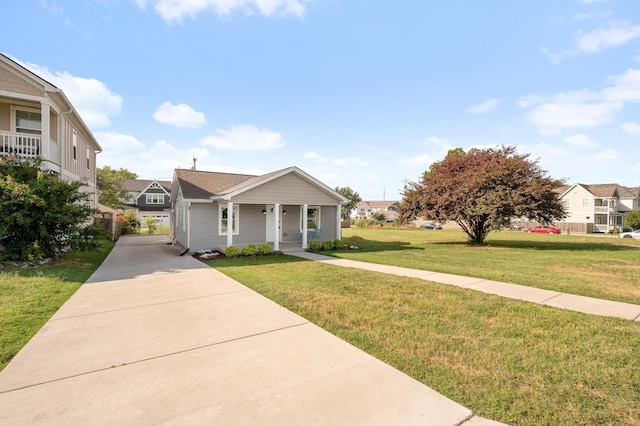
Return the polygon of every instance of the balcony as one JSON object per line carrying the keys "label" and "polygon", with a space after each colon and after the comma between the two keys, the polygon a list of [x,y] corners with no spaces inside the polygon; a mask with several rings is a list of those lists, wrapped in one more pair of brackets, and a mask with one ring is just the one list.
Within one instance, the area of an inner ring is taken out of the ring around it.
{"label": "balcony", "polygon": [[42,153],[42,143],[41,136],[27,133],[0,131],[0,156],[13,156],[17,158],[33,158],[40,157]]}

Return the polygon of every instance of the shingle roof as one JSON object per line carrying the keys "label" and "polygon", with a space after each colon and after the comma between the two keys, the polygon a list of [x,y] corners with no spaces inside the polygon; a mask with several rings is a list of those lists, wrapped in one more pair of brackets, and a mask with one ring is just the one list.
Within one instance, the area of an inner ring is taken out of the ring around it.
{"label": "shingle roof", "polygon": [[622,186],[618,184],[591,184],[589,185],[581,185],[585,188],[592,193],[595,197],[605,197],[609,198],[617,196],[621,198],[633,198],[634,196],[633,192],[629,188]]}
{"label": "shingle roof", "polygon": [[[154,180],[135,179],[125,179],[122,183],[122,188],[128,191],[133,192],[141,192],[145,190]],[[168,193],[171,189],[171,181],[166,181],[156,180]]]}
{"label": "shingle roof", "polygon": [[225,194],[231,192],[230,190],[245,186],[263,177],[261,176],[201,171],[197,171],[185,169],[176,169],[175,174],[176,178],[182,191],[183,197],[187,199],[200,199]]}

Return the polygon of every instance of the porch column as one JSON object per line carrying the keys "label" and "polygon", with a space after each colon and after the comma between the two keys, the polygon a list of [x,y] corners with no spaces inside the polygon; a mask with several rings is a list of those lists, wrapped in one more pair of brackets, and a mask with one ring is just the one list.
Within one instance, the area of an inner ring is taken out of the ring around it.
{"label": "porch column", "polygon": [[308,248],[308,243],[307,239],[308,235],[307,223],[308,219],[308,204],[304,204],[303,206],[302,219],[302,246],[303,250]]}
{"label": "porch column", "polygon": [[233,216],[234,211],[233,210],[233,202],[229,201],[227,205],[227,247],[228,247],[233,245],[233,227],[234,223]]}
{"label": "porch column", "polygon": [[274,248],[273,246],[274,251],[278,251],[279,249],[280,235],[280,204],[276,203],[274,206],[275,222],[274,220],[275,225],[274,240]]}
{"label": "porch column", "polygon": [[43,159],[51,161],[50,146],[50,104],[43,102],[41,104],[41,135],[40,150],[39,154]]}
{"label": "porch column", "polygon": [[339,203],[336,207],[336,221],[337,225],[336,234],[336,239],[341,239],[341,219],[342,221],[341,212],[341,206]]}

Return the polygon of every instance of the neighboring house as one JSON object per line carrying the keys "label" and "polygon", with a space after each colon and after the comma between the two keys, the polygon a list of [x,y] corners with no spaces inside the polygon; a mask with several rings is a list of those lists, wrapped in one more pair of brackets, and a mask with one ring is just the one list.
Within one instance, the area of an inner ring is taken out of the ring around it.
{"label": "neighboring house", "polygon": [[155,217],[157,225],[170,225],[170,215],[169,210],[171,206],[170,196],[171,188],[171,182],[167,181],[132,179],[125,179],[122,183],[122,188],[129,192],[129,197],[125,209],[134,211],[138,220],[142,227],[146,227],[145,219],[148,217]]}
{"label": "neighboring house", "polygon": [[0,156],[12,158],[42,158],[42,169],[54,171],[61,180],[69,182],[78,181],[87,184],[80,189],[91,194],[92,208],[98,208],[96,192],[96,154],[101,152],[101,147],[63,92],[58,88],[4,55],[0,53]]}
{"label": "neighboring house", "polygon": [[388,221],[395,221],[399,216],[398,211],[399,201],[360,201],[357,205],[355,210],[350,214],[353,219],[363,218],[361,219],[371,219],[375,214],[383,213]]}
{"label": "neighboring house", "polygon": [[629,211],[640,209],[640,188],[630,188],[615,184],[597,184],[593,185],[576,184],[563,187],[558,190],[568,216],[558,224],[581,224],[585,225],[583,233],[599,232],[608,233],[616,229],[620,230],[624,225],[624,214]]}
{"label": "neighboring house", "polygon": [[271,243],[275,251],[280,249],[280,243],[297,243],[306,249],[310,240],[322,241],[339,239],[341,235],[341,206],[348,202],[343,196],[298,168],[291,167],[260,176],[177,169],[174,174],[171,196],[171,235],[175,243],[192,252],[204,249],[225,249],[230,246],[242,247],[252,243],[256,244]]}

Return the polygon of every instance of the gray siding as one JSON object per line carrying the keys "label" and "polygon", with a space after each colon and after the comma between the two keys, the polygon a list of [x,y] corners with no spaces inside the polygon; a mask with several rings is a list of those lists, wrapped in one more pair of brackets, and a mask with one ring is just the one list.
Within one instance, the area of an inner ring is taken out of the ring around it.
{"label": "gray siding", "polygon": [[282,221],[281,228],[283,232],[282,237],[282,242],[300,242],[301,238],[299,230],[300,226],[300,206],[296,205],[285,205],[281,207],[287,211],[287,215],[283,215],[283,219]]}
{"label": "gray siding", "polygon": [[336,210],[336,206],[321,206],[320,228],[321,228],[319,237],[320,241],[334,240],[337,238],[336,234],[337,226],[336,219],[337,215]]}
{"label": "gray siding", "polygon": [[214,249],[226,245],[226,236],[218,236],[218,225],[217,220],[218,208],[217,204],[212,203],[202,204],[192,203],[191,208],[191,251],[196,251],[204,249]]}
{"label": "gray siding", "polygon": [[[256,245],[266,243],[266,216],[261,212],[265,207],[264,205],[245,204],[240,205],[239,228],[239,234],[233,236],[233,246],[240,247],[253,243]],[[225,247],[226,245],[226,236],[224,236],[225,240]]]}
{"label": "gray siding", "polygon": [[172,225],[173,231],[173,236],[174,240],[182,246],[186,248],[188,243],[187,238],[187,234],[184,230],[183,222],[186,217],[183,213],[183,209],[186,209],[186,203],[183,201],[177,201],[175,205],[175,219]]}
{"label": "gray siding", "polygon": [[337,204],[339,200],[294,173],[290,173],[239,195],[233,198],[234,202],[240,203],[261,204],[271,204],[275,203],[286,204],[314,204],[318,205],[327,204]]}

